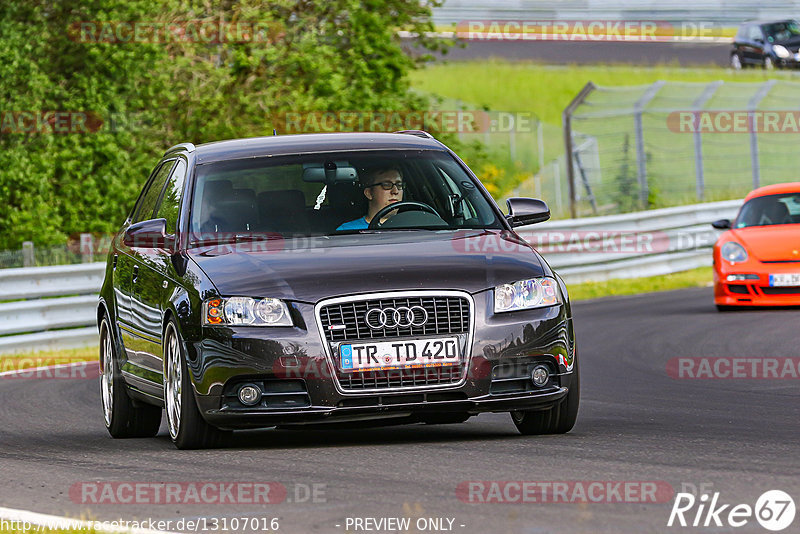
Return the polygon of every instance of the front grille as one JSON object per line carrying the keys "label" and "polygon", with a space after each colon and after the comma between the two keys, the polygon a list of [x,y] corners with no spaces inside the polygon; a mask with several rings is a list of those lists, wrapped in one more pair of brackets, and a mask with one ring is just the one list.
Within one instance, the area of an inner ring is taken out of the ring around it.
{"label": "front grille", "polygon": [[738,294],[749,294],[749,291],[747,285],[741,284],[730,284],[729,283],[728,288],[731,293]]}
{"label": "front grille", "polygon": [[[320,311],[322,327],[329,342],[406,337],[419,337],[436,335],[465,334],[469,328],[469,303],[465,298],[453,297],[419,296],[421,297],[392,298],[356,301],[323,306]],[[422,306],[428,314],[428,322],[422,327],[417,326],[374,329],[367,325],[365,318],[367,311],[373,308],[386,309],[386,308]]]}
{"label": "front grille", "polygon": [[438,367],[423,369],[398,369],[382,371],[369,371],[354,373],[337,373],[341,387],[346,390],[358,391],[376,389],[412,388],[421,386],[448,385],[456,383],[460,380],[464,368],[463,364],[454,366]]}
{"label": "front grille", "polygon": [[[381,293],[372,298],[337,299],[329,303],[321,303],[317,311],[319,326],[324,334],[336,373],[335,377],[344,392],[390,391],[441,386],[453,386],[463,382],[469,359],[471,324],[471,302],[465,294],[437,294],[429,292]],[[457,337],[461,352],[461,361],[456,365],[411,369],[376,370],[353,372],[342,372],[339,368],[339,346],[343,343],[378,341],[401,341],[411,339],[438,338],[442,336]],[[371,328],[366,321],[366,313],[372,309],[411,307],[419,306],[425,309],[428,319],[424,325]]]}
{"label": "front grille", "polygon": [[800,287],[760,287],[761,291],[766,295],[791,295],[800,294]]}

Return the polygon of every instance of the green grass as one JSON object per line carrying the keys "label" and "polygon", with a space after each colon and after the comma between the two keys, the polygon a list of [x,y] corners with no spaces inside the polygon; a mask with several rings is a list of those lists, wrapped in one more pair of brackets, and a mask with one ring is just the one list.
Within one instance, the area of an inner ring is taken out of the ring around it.
{"label": "green grass", "polygon": [[713,275],[712,267],[703,267],[692,270],[659,276],[631,279],[618,279],[600,282],[590,282],[568,285],[569,296],[571,301],[577,301],[612,296],[630,295],[706,286],[712,285]]}
{"label": "green grass", "polygon": [[411,84],[420,91],[458,100],[475,105],[479,109],[489,109],[499,111],[531,111],[544,121],[557,126],[561,126],[561,114],[564,109],[587,82],[591,81],[602,87],[647,85],[659,80],[689,82],[709,82],[717,80],[744,82],[762,82],[772,78],[783,79],[793,79],[792,73],[749,70],[737,72],[723,68],[711,66],[707,68],[685,68],[667,65],[647,67],[625,65],[555,66],[529,62],[511,62],[499,60],[484,60],[430,64],[423,69],[411,73]]}
{"label": "green grass", "polygon": [[97,532],[95,529],[46,529],[43,527],[34,527],[31,529],[26,531],[21,528],[17,529],[10,529],[0,528],[0,534],[30,534],[34,533],[39,534],[93,534]]}
{"label": "green grass", "polygon": [[[564,154],[561,126],[563,110],[588,81],[592,81],[602,89],[592,93],[573,121],[573,130],[596,140],[599,151],[598,162],[585,162],[592,174],[589,179],[600,215],[639,209],[634,125],[632,107],[648,86],[657,81],[694,82],[699,85],[668,85],[655,96],[643,118],[644,136],[651,207],[662,207],[697,203],[694,135],[673,131],[667,113],[651,111],[658,108],[690,110],[707,83],[718,80],[754,84],[749,87],[721,85],[706,105],[712,109],[743,110],[761,82],[772,79],[800,81],[791,72],[750,69],[738,72],[719,67],[693,68],[665,65],[650,67],[623,65],[569,66],[550,66],[537,63],[482,60],[467,62],[437,63],[412,73],[412,84],[417,90],[461,103],[467,109],[533,113],[545,123],[544,164]],[[752,178],[749,134],[714,133],[702,135],[704,163],[705,201],[740,198],[752,188]],[[491,192],[499,200],[523,183],[527,184],[519,194],[533,196],[530,177],[539,171],[538,148],[534,133],[516,134],[516,153],[510,157],[507,132],[478,137],[490,147],[491,160],[500,168],[501,181],[480,167],[476,171],[484,182],[497,182],[501,185]],[[798,159],[794,134],[759,134],[761,184],[780,183],[796,175]],[[761,104],[766,108],[794,110],[796,87],[775,86]],[[543,176],[541,196],[550,203],[567,195],[562,163],[560,181]],[[598,118],[580,118],[582,113],[599,111],[628,110],[618,115]],[[551,207],[555,218],[567,215],[564,201]],[[579,214],[592,214],[586,201],[579,206]]]}
{"label": "green grass", "polygon": [[5,371],[18,370],[36,367],[40,367],[84,361],[93,361],[98,360],[98,346],[84,348],[60,350],[56,351],[42,351],[0,355],[0,372]]}

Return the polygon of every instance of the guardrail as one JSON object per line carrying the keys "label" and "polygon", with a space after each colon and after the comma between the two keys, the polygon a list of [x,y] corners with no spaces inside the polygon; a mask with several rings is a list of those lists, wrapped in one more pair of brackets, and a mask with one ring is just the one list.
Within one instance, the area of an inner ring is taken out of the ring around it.
{"label": "guardrail", "polygon": [[[609,216],[553,221],[520,228],[519,233],[530,242],[539,247],[546,259],[568,283],[578,283],[586,281],[661,275],[711,264],[711,247],[719,234],[708,224],[717,219],[734,217],[742,201],[727,201]],[[95,321],[98,290],[102,282],[105,266],[104,262],[77,265],[6,269],[0,270],[0,295],[4,300],[27,299],[0,303],[0,353],[58,349],[92,345],[99,342]],[[142,314],[156,320],[151,308],[138,310]]]}
{"label": "guardrail", "polygon": [[518,233],[540,250],[550,265],[569,283],[662,275],[712,264],[711,250],[720,232],[712,228],[709,223],[715,220],[735,217],[742,202],[735,200],[653,210],[617,215],[552,221],[519,228]]}
{"label": "guardrail", "polygon": [[7,353],[62,349],[87,346],[98,343],[98,333],[95,324],[98,291],[102,283],[106,263],[89,263],[77,265],[0,269],[0,298],[11,302],[0,302],[0,353]]}
{"label": "guardrail", "polygon": [[656,20],[706,22],[735,26],[746,20],[782,19],[795,17],[800,11],[800,2],[796,0],[754,3],[748,0],[676,0],[669,2],[643,2],[639,0],[562,0],[548,3],[535,0],[494,0],[490,3],[483,0],[448,0],[441,6],[433,9],[433,21],[438,24],[452,24],[467,20],[587,20]]}

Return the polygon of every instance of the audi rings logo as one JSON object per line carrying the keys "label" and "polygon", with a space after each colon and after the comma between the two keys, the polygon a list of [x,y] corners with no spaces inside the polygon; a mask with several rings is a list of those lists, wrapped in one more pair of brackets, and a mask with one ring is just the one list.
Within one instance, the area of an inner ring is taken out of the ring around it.
{"label": "audi rings logo", "polygon": [[365,319],[368,326],[373,329],[421,327],[427,323],[428,319],[428,312],[421,306],[390,308],[376,308],[371,309],[365,314]]}

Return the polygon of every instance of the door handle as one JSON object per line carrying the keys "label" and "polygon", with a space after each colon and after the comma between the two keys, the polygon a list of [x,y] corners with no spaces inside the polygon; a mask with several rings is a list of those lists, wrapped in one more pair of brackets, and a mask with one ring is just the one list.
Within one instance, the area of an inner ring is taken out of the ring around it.
{"label": "door handle", "polygon": [[139,267],[138,265],[134,265],[133,267],[132,274],[132,282],[135,283],[137,282],[138,277]]}

